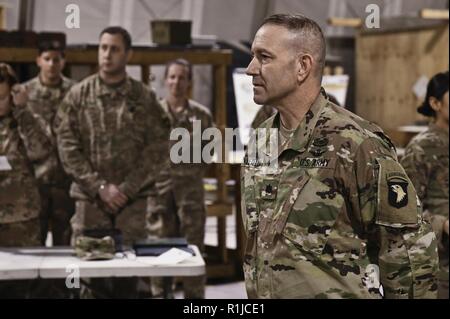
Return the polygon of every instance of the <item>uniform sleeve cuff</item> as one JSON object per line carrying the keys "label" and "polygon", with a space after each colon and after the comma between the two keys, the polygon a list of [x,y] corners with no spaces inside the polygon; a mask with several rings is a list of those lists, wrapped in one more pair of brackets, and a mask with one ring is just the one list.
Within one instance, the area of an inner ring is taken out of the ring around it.
{"label": "uniform sleeve cuff", "polygon": [[121,192],[125,194],[130,200],[134,198],[136,196],[137,192],[137,191],[133,189],[129,183],[125,182],[124,182],[118,186]]}
{"label": "uniform sleeve cuff", "polygon": [[89,185],[87,190],[91,198],[96,198],[101,185],[107,184],[108,183],[104,180],[99,180],[95,181]]}

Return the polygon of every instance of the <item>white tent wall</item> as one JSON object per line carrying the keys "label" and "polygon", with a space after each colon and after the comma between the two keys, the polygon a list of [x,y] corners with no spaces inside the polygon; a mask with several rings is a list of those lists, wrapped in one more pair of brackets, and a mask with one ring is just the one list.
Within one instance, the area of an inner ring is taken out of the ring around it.
{"label": "white tent wall", "polygon": [[19,1],[17,0],[0,0],[0,4],[4,5],[5,9],[6,7],[5,14],[5,18],[6,22],[5,29],[8,30],[17,29],[19,18]]}
{"label": "white tent wall", "polygon": [[[193,21],[192,31],[193,35],[214,35],[221,40],[240,41],[238,40],[251,41],[255,31],[264,17],[273,13],[286,12],[300,12],[316,20],[324,30],[327,36],[340,37],[348,37],[353,35],[354,29],[328,26],[326,21],[328,17],[366,17],[365,9],[367,5],[373,3],[379,5],[383,17],[416,13],[422,8],[448,8],[448,0],[288,0],[61,0],[28,0],[35,3],[32,23],[34,31],[61,31],[67,33],[67,44],[96,43],[101,30],[108,25],[119,25],[129,29],[135,45],[145,45],[151,42],[149,22],[154,19],[187,19]],[[195,66],[194,71],[194,84],[193,98],[211,108],[211,68],[207,66]],[[8,30],[17,29],[20,0],[0,0],[8,6],[6,13],[6,26]],[[66,14],[65,9],[68,4],[77,4],[80,9],[80,29],[69,29],[65,27]],[[151,69],[156,79],[152,84],[160,96],[164,94],[163,83],[163,66],[158,66]],[[129,71],[131,75],[138,78],[140,73],[137,67],[130,67]]]}
{"label": "white tent wall", "polygon": [[[96,42],[99,30],[108,25],[120,25],[129,29],[133,36],[134,44],[146,44],[150,39],[149,21],[155,19],[193,19],[193,34],[215,34],[219,39],[228,40],[250,40],[258,24],[264,16],[279,12],[300,12],[310,17],[318,22],[328,35],[335,35],[337,30],[344,30],[341,35],[351,35],[353,30],[346,28],[328,27],[326,21],[329,16],[342,17],[366,17],[365,9],[368,4],[375,4],[379,5],[383,17],[415,13],[421,8],[448,8],[448,0],[296,0],[143,0],[67,0],[63,1],[51,0],[34,0],[34,11],[33,28],[37,31],[59,31],[63,30],[67,33],[68,43],[77,43]],[[66,6],[71,3],[76,4],[80,7],[81,21],[81,29],[69,29],[65,28]],[[1,0],[11,7],[7,12],[7,28],[11,29],[17,25],[19,0]]]}

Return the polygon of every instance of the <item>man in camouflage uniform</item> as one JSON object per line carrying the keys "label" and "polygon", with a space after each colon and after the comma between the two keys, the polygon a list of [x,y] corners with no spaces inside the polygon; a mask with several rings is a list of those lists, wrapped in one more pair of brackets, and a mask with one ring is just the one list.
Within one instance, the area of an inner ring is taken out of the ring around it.
{"label": "man in camouflage uniform", "polygon": [[275,105],[279,112],[259,126],[264,130],[276,129],[276,135],[259,133],[257,143],[254,134],[249,144],[242,171],[242,212],[247,238],[244,265],[247,293],[252,298],[435,298],[437,262],[436,238],[429,224],[422,219],[420,203],[411,182],[398,162],[391,142],[378,127],[332,103],[321,92],[321,78],[325,55],[325,42],[320,27],[313,21],[301,15],[275,15],[266,19],[256,34],[252,47],[254,56],[246,72],[253,77],[255,103]]}
{"label": "man in camouflage uniform", "polygon": [[[211,113],[206,107],[188,98],[192,80],[192,65],[183,58],[167,62],[165,74],[165,82],[168,92],[167,97],[160,102],[170,120],[172,129],[182,129],[189,133],[190,163],[172,163],[170,171],[172,187],[168,195],[168,202],[167,209],[170,214],[165,215],[166,219],[163,222],[166,234],[170,236],[181,236],[186,237],[188,243],[198,246],[200,251],[204,252],[204,241],[206,214],[204,202],[204,193],[203,178],[207,166],[203,163],[193,163],[193,152],[201,152],[201,149],[195,149],[193,140],[201,139],[202,132],[206,129],[213,126]],[[183,278],[184,298],[189,299],[204,299],[206,276],[188,277]],[[157,283],[152,289],[155,295],[161,293],[161,284]],[[194,130],[195,125],[199,125],[199,131]],[[180,142],[172,141],[171,146]]]}
{"label": "man in camouflage uniform", "polygon": [[[87,230],[103,230],[115,227],[121,229],[124,245],[131,245],[133,241],[146,238],[148,234],[146,226],[147,198],[154,190],[156,172],[167,170],[169,166],[168,145],[170,125],[153,92],[143,84],[127,76],[125,68],[131,54],[131,38],[128,32],[120,27],[108,27],[100,34],[99,56],[99,73],[92,75],[70,89],[57,113],[55,124],[59,155],[64,168],[74,181],[71,187],[71,195],[76,201],[76,212],[71,221],[73,234],[72,241]],[[81,293],[83,297],[104,297],[137,298],[137,278],[111,278],[90,280],[90,289],[83,285]]]}
{"label": "man in camouflage uniform", "polygon": [[36,176],[40,185],[40,189],[43,209],[42,209],[40,218],[41,222],[41,244],[45,244],[48,231],[50,226],[52,234],[53,245],[70,245],[70,219],[74,213],[74,201],[69,197],[70,180],[63,170],[59,161],[56,145],[56,137],[52,125],[54,119],[59,106],[63,98],[74,82],[61,74],[65,64],[64,53],[62,44],[56,41],[47,41],[39,44],[38,50],[39,54],[36,60],[40,70],[39,75],[25,83],[29,97],[29,105],[35,117],[41,120],[49,137],[55,146],[55,153],[47,159],[47,161],[35,167]]}
{"label": "man in camouflage uniform", "polygon": [[[414,185],[418,195],[423,204],[424,217],[429,220],[438,238],[439,263],[440,267],[438,299],[449,299],[449,193],[449,134],[448,113],[449,109],[448,98],[449,76],[448,71],[446,74],[440,73],[434,77],[441,80],[443,93],[441,98],[430,98],[431,104],[427,99],[419,109],[419,113],[424,109],[429,111],[429,115],[434,114],[434,119],[425,132],[419,134],[412,139],[406,148],[404,157],[400,161]],[[422,113],[428,115],[426,111]]]}
{"label": "man in camouflage uniform", "polygon": [[[27,101],[25,87],[17,85],[17,80],[10,66],[0,62],[0,246],[6,247],[27,246],[40,246],[40,236],[39,213],[41,206],[37,183],[33,173],[32,165],[41,162],[47,158],[52,150],[52,144],[26,105]],[[27,280],[11,280],[7,281],[0,281],[0,298],[20,298],[31,297],[31,286],[33,281]]]}

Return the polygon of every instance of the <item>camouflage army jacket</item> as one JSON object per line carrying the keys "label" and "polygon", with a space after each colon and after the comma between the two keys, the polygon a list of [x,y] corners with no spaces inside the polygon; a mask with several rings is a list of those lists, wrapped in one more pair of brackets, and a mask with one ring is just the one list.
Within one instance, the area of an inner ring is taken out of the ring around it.
{"label": "camouflage army jacket", "polygon": [[[53,87],[45,86],[40,79],[38,76],[24,83],[27,89],[29,99],[28,103],[33,114],[37,115],[43,118],[47,124],[47,130],[52,130],[52,124],[60,104],[68,91],[76,82],[68,78],[63,76],[60,85]],[[49,136],[53,137],[54,133]]]}
{"label": "camouflage army jacket", "polygon": [[0,118],[0,157],[3,157],[2,162],[7,164],[10,168],[3,167],[0,171],[0,224],[20,222],[32,219],[38,217],[40,209],[40,199],[33,170],[32,165],[46,159],[53,150],[50,141],[28,108],[16,108],[10,115]]}
{"label": "camouflage army jacket", "polygon": [[[250,298],[382,298],[435,298],[437,294],[436,278],[437,264],[436,237],[429,224],[421,219],[421,207],[412,184],[396,159],[396,154],[391,142],[378,127],[331,103],[320,94],[285,146],[280,148],[276,154],[270,154],[271,147],[266,156],[256,157],[251,145],[255,143],[255,135],[251,139],[241,173],[242,193],[242,212],[247,238],[244,265],[247,291]],[[266,129],[279,127],[279,113],[260,125]],[[275,158],[277,166],[267,166],[268,158]],[[270,141],[268,137],[265,142],[258,144],[258,150]]]}
{"label": "camouflage army jacket", "polygon": [[[193,153],[201,154],[203,146],[208,142],[203,140],[202,139],[202,134],[205,129],[214,126],[211,113],[208,108],[192,100],[188,100],[187,106],[183,111],[176,115],[170,111],[168,103],[165,99],[161,99],[161,104],[163,108],[170,120],[172,129],[179,128],[184,128],[190,133],[190,139],[189,150],[191,163],[171,163],[171,168],[170,172],[172,176],[183,177],[202,177],[207,167],[201,159],[201,163],[193,163]],[[172,147],[179,140],[170,140],[170,146]],[[194,125],[198,125],[198,129],[194,130]],[[197,143],[197,141],[201,141],[201,143]]]}
{"label": "camouflage army jacket", "polygon": [[405,150],[405,154],[401,162],[415,187],[419,197],[423,203],[424,215],[430,222],[438,237],[440,268],[440,279],[449,281],[449,238],[443,231],[443,225],[449,217],[449,133],[433,124],[431,124],[428,130],[415,136],[410,142]]}
{"label": "camouflage army jacket", "polygon": [[65,95],[74,83],[76,82],[63,76],[60,85],[53,87],[46,86],[41,83],[39,76],[38,76],[23,84],[27,87],[29,99],[28,104],[33,114],[39,121],[44,128],[46,133],[53,143],[55,151],[47,160],[34,167],[36,176],[41,183],[64,186],[70,183],[70,180],[64,171],[59,161],[56,144],[56,137],[52,127],[55,116],[59,106]]}
{"label": "camouflage army jacket", "polygon": [[164,169],[168,170],[169,165],[168,146],[170,123],[152,91],[142,83],[127,76],[123,83],[115,87],[108,86],[102,82],[99,75],[95,74],[72,87],[65,97],[57,114],[54,125],[56,132],[59,155],[64,168],[74,181],[71,188],[71,195],[78,199],[95,199],[100,185],[104,183],[115,183],[131,199],[145,196],[152,191],[156,173]]}

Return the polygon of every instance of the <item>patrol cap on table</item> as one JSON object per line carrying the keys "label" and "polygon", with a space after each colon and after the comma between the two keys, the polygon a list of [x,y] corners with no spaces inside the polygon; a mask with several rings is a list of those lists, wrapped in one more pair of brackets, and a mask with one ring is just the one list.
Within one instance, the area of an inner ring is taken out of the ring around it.
{"label": "patrol cap on table", "polygon": [[109,236],[106,236],[102,238],[96,238],[85,236],[80,236],[76,239],[75,248],[76,256],[84,260],[98,260],[113,259],[115,254],[115,243],[113,238]]}

